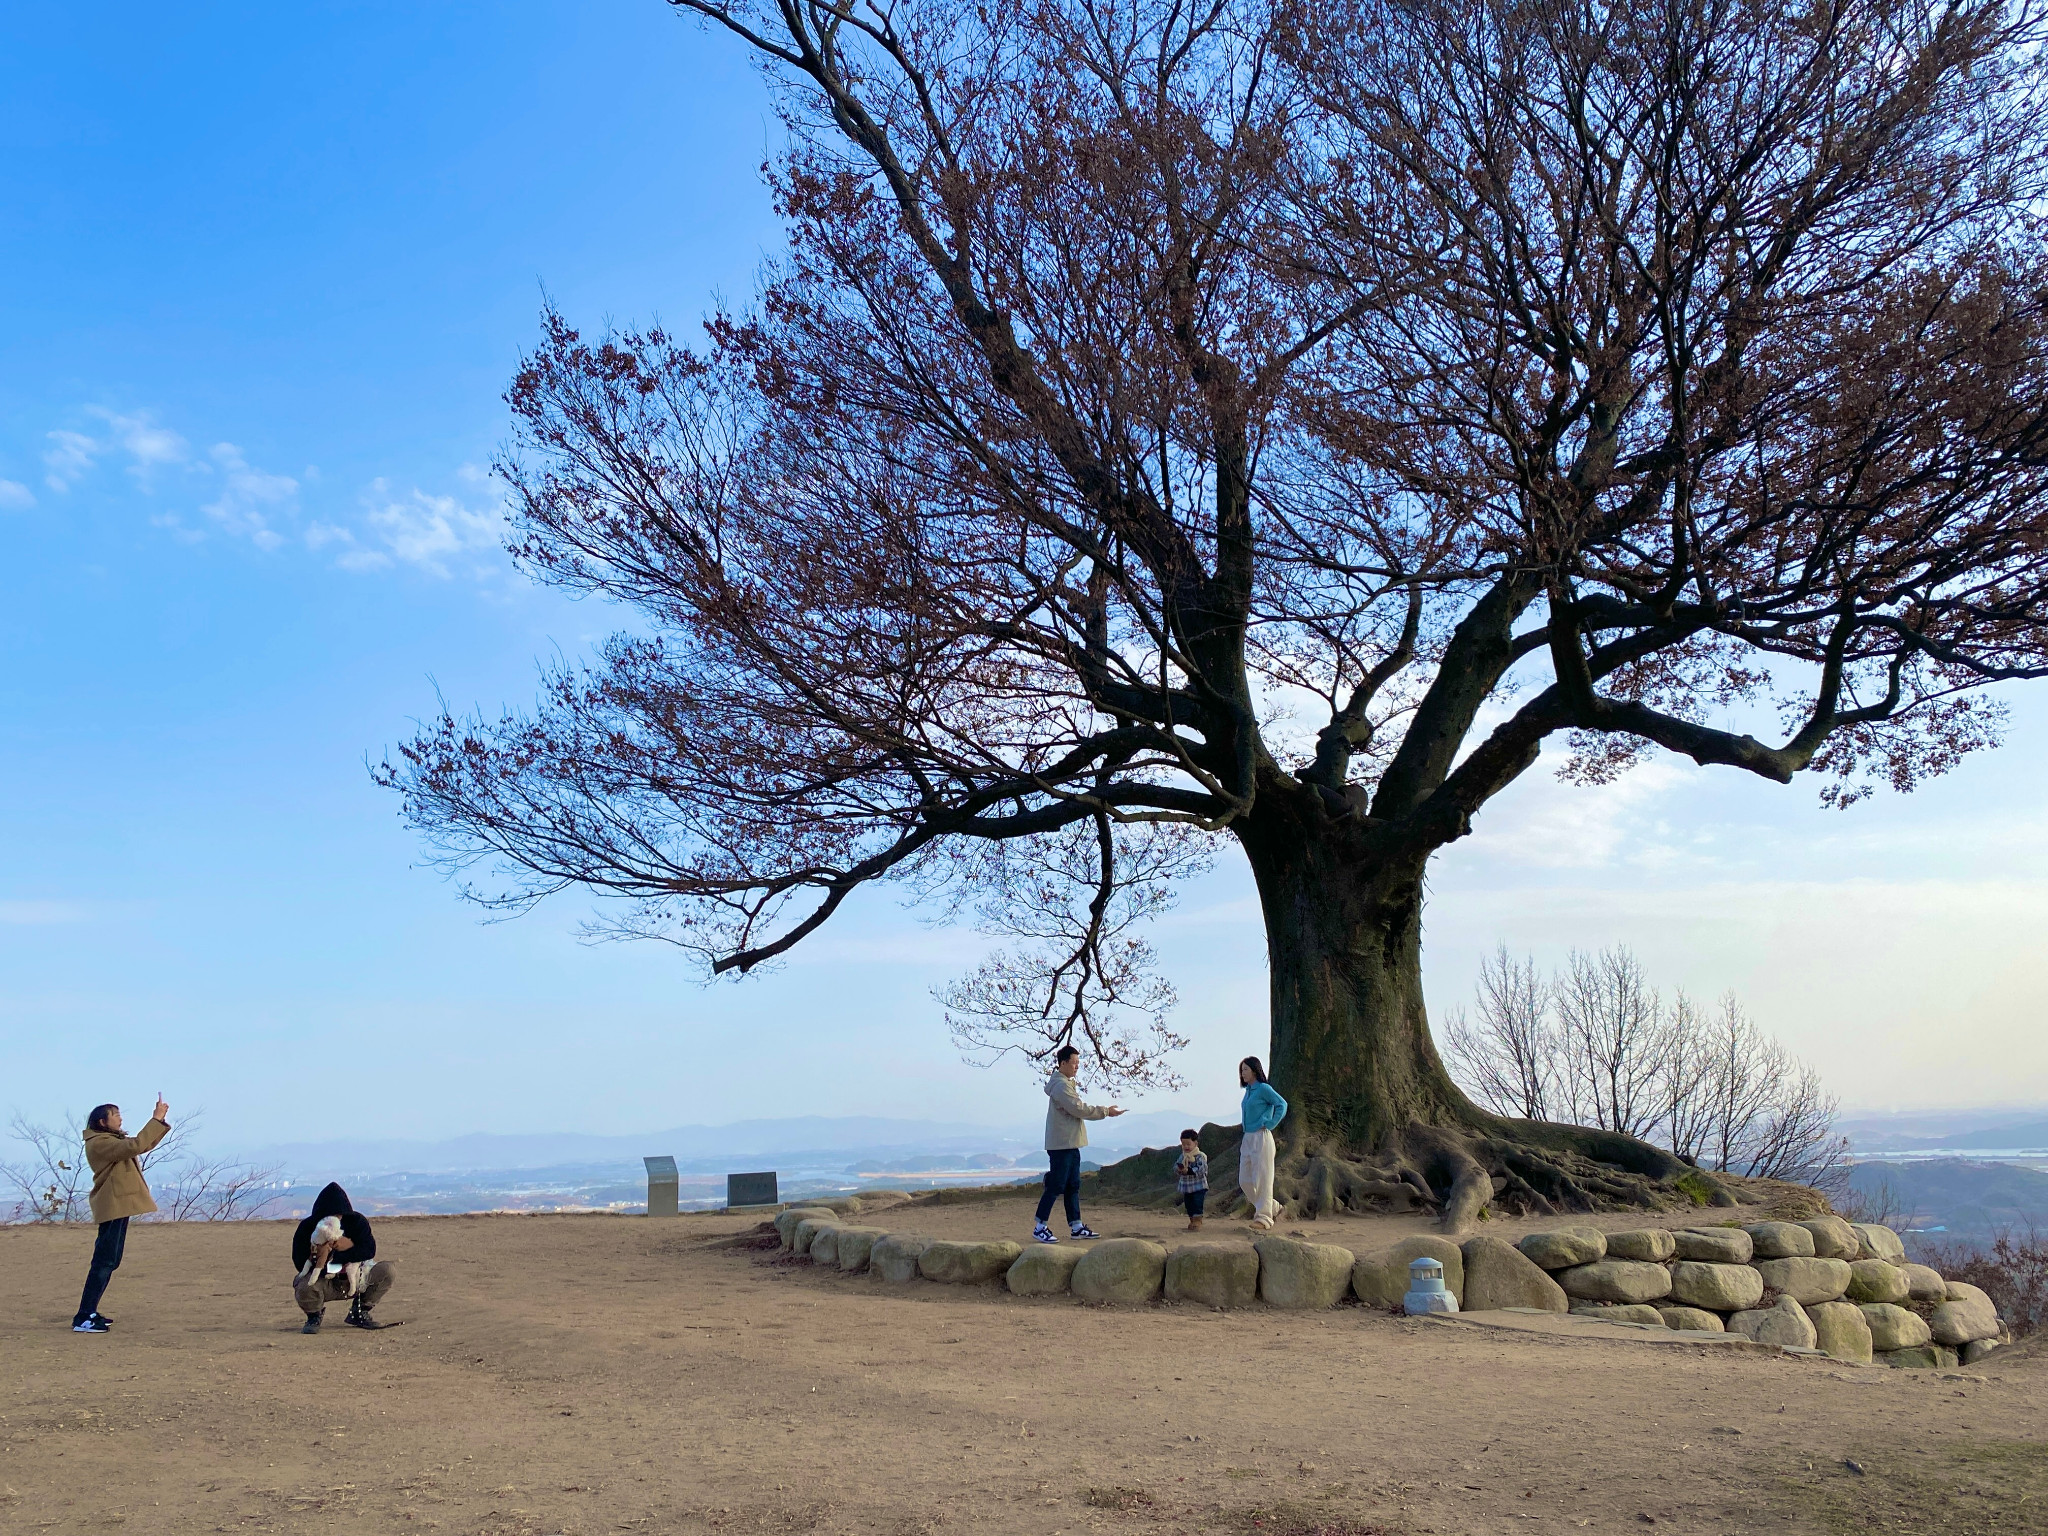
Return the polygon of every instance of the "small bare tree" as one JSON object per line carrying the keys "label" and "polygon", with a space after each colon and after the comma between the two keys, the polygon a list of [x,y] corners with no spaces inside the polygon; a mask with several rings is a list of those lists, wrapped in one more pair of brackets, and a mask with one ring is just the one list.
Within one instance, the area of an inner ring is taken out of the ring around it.
{"label": "small bare tree", "polygon": [[1569,1118],[1589,1127],[1622,1132],[1667,1148],[1684,1162],[1717,1172],[1791,1180],[1846,1194],[1849,1142],[1833,1130],[1838,1105],[1814,1068],[1798,1062],[1754,1023],[1731,992],[1711,1018],[1680,990],[1667,1009],[1631,951],[1617,946],[1595,956],[1574,951],[1563,973],[1545,982],[1531,957],[1516,963],[1503,945],[1480,969],[1476,1026],[1456,1015],[1449,1032],[1446,1057],[1462,1086],[1494,1114],[1535,1116],[1525,1106],[1553,1103]]}
{"label": "small bare tree", "polygon": [[1446,1057],[1454,1077],[1488,1110],[1499,1115],[1538,1120],[1549,1118],[1549,1098],[1558,1067],[1558,1043],[1551,1019],[1550,988],[1532,958],[1516,963],[1504,943],[1481,962],[1475,1023],[1468,1023],[1461,1009],[1450,1017]]}
{"label": "small bare tree", "polygon": [[[0,1163],[0,1179],[14,1199],[8,1218],[10,1223],[57,1223],[89,1220],[89,1184],[80,1131],[33,1123],[17,1110],[8,1123],[11,1136],[30,1150],[25,1161]],[[83,1116],[68,1115],[71,1125],[83,1125]]]}
{"label": "small bare tree", "polygon": [[[194,1134],[203,1121],[203,1110],[183,1114],[158,1144],[137,1161],[150,1182],[158,1208],[154,1219],[173,1221],[215,1221],[254,1219],[265,1215],[282,1196],[271,1192],[281,1170],[232,1159],[210,1157],[193,1148]],[[0,1182],[16,1197],[8,1218],[9,1222],[87,1222],[92,1219],[89,1199],[92,1182],[83,1147],[83,1115],[69,1114],[61,1126],[32,1122],[17,1110],[10,1119],[10,1133],[31,1150],[24,1162],[0,1164]]]}
{"label": "small bare tree", "polygon": [[1554,989],[1560,1050],[1558,1077],[1566,1109],[1574,1122],[1647,1139],[1664,1111],[1661,1090],[1669,1044],[1659,995],[1647,982],[1639,962],[1628,949],[1616,947],[1594,956],[1575,951]]}

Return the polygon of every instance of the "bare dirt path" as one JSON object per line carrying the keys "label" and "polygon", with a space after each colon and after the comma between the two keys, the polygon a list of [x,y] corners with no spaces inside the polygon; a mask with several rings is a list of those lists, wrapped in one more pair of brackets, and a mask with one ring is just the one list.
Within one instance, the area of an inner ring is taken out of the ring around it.
{"label": "bare dirt path", "polygon": [[[74,1337],[65,1327],[91,1244],[89,1230],[0,1229],[0,1532],[437,1531],[473,1536],[716,1531],[925,1532],[1472,1536],[1503,1532],[2037,1532],[2048,1528],[2048,1364],[2019,1358],[1960,1373],[1898,1372],[1718,1351],[1529,1336],[1389,1317],[1352,1307],[1317,1315],[1163,1307],[1121,1311],[920,1284],[898,1288],[710,1244],[749,1226],[745,1219],[498,1216],[382,1220],[379,1245],[403,1270],[384,1312],[405,1326],[370,1335],[338,1326],[302,1338],[288,1292],[287,1226],[139,1226],[108,1301],[117,1333]],[[1016,1198],[933,1210],[893,1224],[937,1234],[1011,1235],[1029,1207]],[[1400,1234],[1401,1223],[1322,1223],[1314,1236],[1370,1250]],[[1157,1213],[1095,1208],[1099,1229],[1165,1235],[1174,1223]]]}

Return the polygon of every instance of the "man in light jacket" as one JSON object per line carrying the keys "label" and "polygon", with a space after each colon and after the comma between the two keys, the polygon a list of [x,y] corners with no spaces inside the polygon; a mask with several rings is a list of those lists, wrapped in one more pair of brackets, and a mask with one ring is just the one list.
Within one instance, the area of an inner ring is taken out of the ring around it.
{"label": "man in light jacket", "polygon": [[89,1115],[84,1134],[84,1150],[93,1179],[89,1205],[99,1226],[90,1268],[71,1330],[82,1333],[107,1333],[111,1322],[98,1311],[99,1303],[124,1254],[129,1218],[157,1211],[139,1161],[168,1135],[168,1105],[159,1097],[152,1119],[133,1137],[123,1136],[119,1106],[110,1103],[97,1106]]}
{"label": "man in light jacket", "polygon": [[1099,1236],[1082,1221],[1080,1210],[1080,1149],[1088,1144],[1085,1121],[1122,1115],[1121,1107],[1085,1104],[1073,1084],[1081,1063],[1078,1049],[1068,1044],[1057,1052],[1055,1070],[1049,1074],[1044,1090],[1049,1102],[1044,1135],[1049,1167],[1037,1209],[1033,1236],[1038,1242],[1051,1243],[1059,1241],[1046,1222],[1056,1198],[1062,1198],[1072,1238],[1091,1239]]}

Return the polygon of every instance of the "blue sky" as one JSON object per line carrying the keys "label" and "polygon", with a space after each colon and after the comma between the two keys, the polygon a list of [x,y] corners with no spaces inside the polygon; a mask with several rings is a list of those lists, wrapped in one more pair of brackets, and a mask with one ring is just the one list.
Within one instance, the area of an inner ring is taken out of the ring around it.
{"label": "blue sky", "polygon": [[[813,1112],[1030,1122],[1036,1095],[1016,1071],[961,1066],[929,995],[981,942],[870,904],[765,980],[703,989],[680,952],[576,941],[577,902],[488,926],[433,874],[364,769],[442,694],[486,709],[531,698],[537,657],[579,654],[613,617],[527,586],[496,547],[496,491],[483,471],[507,426],[500,395],[546,291],[577,321],[691,319],[717,295],[744,300],[778,238],[755,172],[775,137],[760,83],[734,54],[648,0],[607,5],[15,7],[5,24],[14,71],[0,114],[0,1108],[44,1116],[101,1099],[203,1105],[222,1143],[518,1128],[609,1130]],[[1478,955],[1498,938],[1555,963],[1570,946],[1631,942],[1662,981],[1712,995],[1732,985],[1856,1107],[2022,1102],[2048,1097],[2043,986],[2045,691],[2018,695],[2012,744],[1905,800],[1885,793],[1848,814],[1820,811],[1813,795],[1661,761],[1608,793],[1569,790],[1538,774],[1509,793],[1434,872],[1427,964],[1437,1008],[1464,1000]],[[1160,934],[1187,999],[1189,1112],[1223,1114],[1234,1057],[1264,1045],[1263,952],[1243,871],[1227,852]]]}

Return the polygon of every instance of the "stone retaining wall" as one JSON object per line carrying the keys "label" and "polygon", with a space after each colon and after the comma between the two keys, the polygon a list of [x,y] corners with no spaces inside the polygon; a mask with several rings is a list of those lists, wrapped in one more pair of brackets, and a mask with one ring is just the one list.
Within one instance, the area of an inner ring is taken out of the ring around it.
{"label": "stone retaining wall", "polygon": [[1414,1257],[1435,1258],[1463,1313],[1515,1308],[1577,1314],[1641,1327],[1744,1335],[1754,1341],[1864,1364],[1943,1366],[1973,1363],[1998,1345],[2005,1330],[1985,1292],[1906,1261],[1902,1242],[1889,1228],[1832,1218],[1671,1231],[1660,1228],[1609,1234],[1587,1226],[1532,1233],[1515,1244],[1484,1235],[1463,1241],[1418,1234],[1373,1255],[1291,1237],[1167,1246],[1129,1238],[1052,1245],[930,1239],[857,1221],[891,1207],[857,1199],[783,1209],[773,1222],[786,1250],[888,1283],[1001,1284],[1019,1295],[1071,1294],[1091,1302],[1142,1303],[1162,1298],[1229,1309],[1258,1301],[1289,1309],[1322,1309],[1352,1300],[1398,1309]]}

